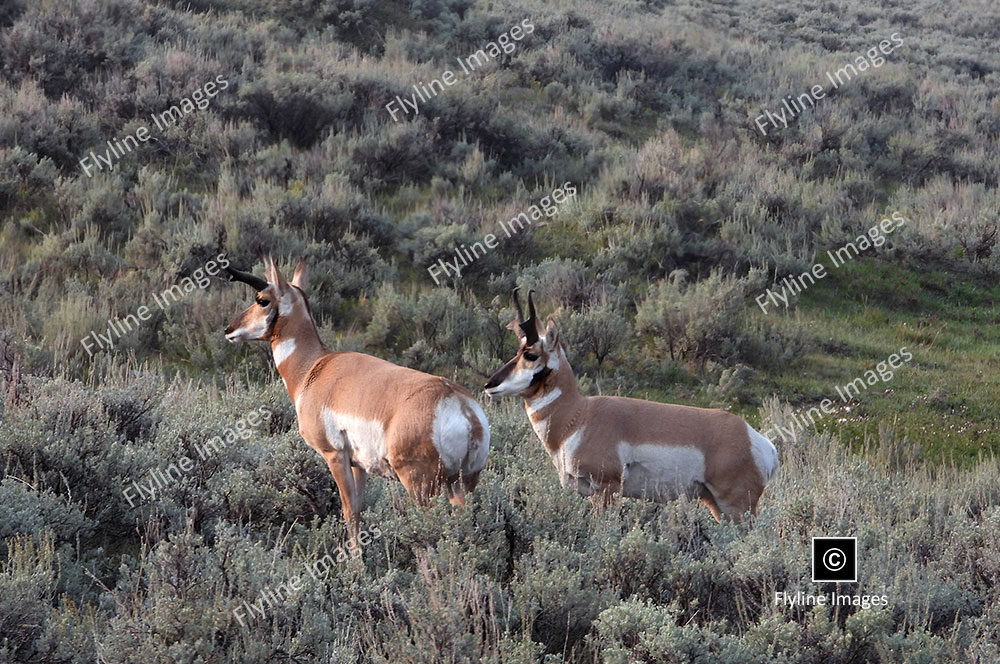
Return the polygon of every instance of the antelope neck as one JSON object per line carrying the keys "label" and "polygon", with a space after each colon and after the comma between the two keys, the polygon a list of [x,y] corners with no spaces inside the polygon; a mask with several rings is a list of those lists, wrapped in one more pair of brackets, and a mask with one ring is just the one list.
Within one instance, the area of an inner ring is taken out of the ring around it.
{"label": "antelope neck", "polygon": [[297,399],[299,390],[309,371],[318,359],[330,352],[320,339],[314,322],[302,304],[296,304],[289,314],[279,315],[275,324],[271,339],[272,352],[278,372],[284,383],[293,402]]}
{"label": "antelope neck", "polygon": [[540,387],[530,396],[525,398],[525,408],[539,438],[549,452],[553,453],[561,447],[564,440],[576,430],[582,423],[581,417],[585,403],[584,398],[579,393],[575,376],[564,355],[560,354],[560,366],[558,370],[550,370],[548,374],[540,383]]}

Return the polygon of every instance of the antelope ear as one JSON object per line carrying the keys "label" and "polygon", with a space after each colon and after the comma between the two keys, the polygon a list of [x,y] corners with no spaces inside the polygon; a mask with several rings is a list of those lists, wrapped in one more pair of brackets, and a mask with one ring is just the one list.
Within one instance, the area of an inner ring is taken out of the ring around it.
{"label": "antelope ear", "polygon": [[546,322],[546,326],[544,332],[541,336],[543,347],[546,352],[553,352],[558,346],[560,341],[557,327],[553,317],[549,316]]}
{"label": "antelope ear", "polygon": [[307,267],[303,259],[300,258],[294,272],[291,284],[299,288],[304,292],[307,290],[308,280]]}
{"label": "antelope ear", "polygon": [[269,256],[263,256],[262,260],[264,267],[264,277],[266,281],[270,284],[275,283],[273,276],[273,270],[271,261]]}
{"label": "antelope ear", "polygon": [[525,334],[517,320],[515,319],[509,323],[506,327],[509,330],[513,331],[518,337],[521,341],[525,338]]}
{"label": "antelope ear", "polygon": [[272,284],[279,293],[286,291],[288,287],[287,282],[280,273],[272,256],[268,255],[264,260],[265,270],[265,275],[269,283]]}

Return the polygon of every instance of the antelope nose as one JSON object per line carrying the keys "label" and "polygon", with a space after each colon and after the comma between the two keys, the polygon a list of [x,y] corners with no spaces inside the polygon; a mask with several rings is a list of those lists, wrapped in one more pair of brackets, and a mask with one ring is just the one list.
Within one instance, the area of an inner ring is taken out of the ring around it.
{"label": "antelope nose", "polygon": [[495,376],[489,379],[488,381],[483,387],[484,390],[488,390],[497,386],[499,382]]}
{"label": "antelope nose", "polygon": [[232,325],[228,325],[224,330],[224,334],[228,336],[230,334],[233,332]]}

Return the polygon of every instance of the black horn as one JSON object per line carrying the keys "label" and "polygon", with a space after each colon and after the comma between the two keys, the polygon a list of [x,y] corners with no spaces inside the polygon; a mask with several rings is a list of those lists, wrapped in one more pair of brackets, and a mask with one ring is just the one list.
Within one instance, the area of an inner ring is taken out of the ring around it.
{"label": "black horn", "polygon": [[517,322],[525,336],[525,342],[529,345],[536,343],[539,339],[536,322],[535,310],[532,298],[533,290],[529,290],[528,298],[529,312],[529,317],[525,321],[521,307],[518,301],[518,289],[514,290],[514,299],[517,316]]}
{"label": "black horn", "polygon": [[230,281],[238,281],[246,284],[258,291],[262,291],[268,287],[268,283],[266,280],[247,272],[244,272],[227,266],[223,269],[228,273]]}
{"label": "black horn", "polygon": [[519,325],[524,322],[524,318],[522,309],[519,300],[519,288],[515,288],[513,291],[512,297],[516,312],[516,321]]}

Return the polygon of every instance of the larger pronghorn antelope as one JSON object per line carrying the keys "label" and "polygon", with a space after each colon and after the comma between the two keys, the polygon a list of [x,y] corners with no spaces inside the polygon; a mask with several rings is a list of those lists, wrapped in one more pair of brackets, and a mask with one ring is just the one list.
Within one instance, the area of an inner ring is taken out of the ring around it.
{"label": "larger pronghorn antelope", "polygon": [[778,454],[772,443],[740,418],[725,411],[607,396],[581,397],[553,318],[549,318],[543,332],[538,324],[531,292],[528,296],[529,317],[526,321],[515,291],[516,320],[507,326],[518,334],[521,343],[517,354],[491,377],[484,387],[489,396],[523,396],[531,425],[548,452],[560,476],[562,484],[605,504],[616,494],[662,502],[684,495],[701,498],[717,521],[725,516],[738,522],[747,511],[754,515],[764,487],[778,468]]}
{"label": "larger pronghorn antelope", "polygon": [[302,438],[323,456],[340,492],[343,514],[354,542],[360,530],[359,517],[368,473],[399,480],[418,503],[424,505],[444,487],[453,505],[464,505],[465,492],[473,490],[486,461],[490,439],[488,424],[482,409],[466,390],[449,380],[406,368],[360,352],[333,352],[321,342],[306,295],[305,267],[301,259],[290,283],[285,280],[271,259],[265,259],[265,279],[227,267],[231,279],[248,284],[256,291],[255,302],[232,321],[224,332],[230,342],[258,340],[269,341],[277,369],[295,405]]}

